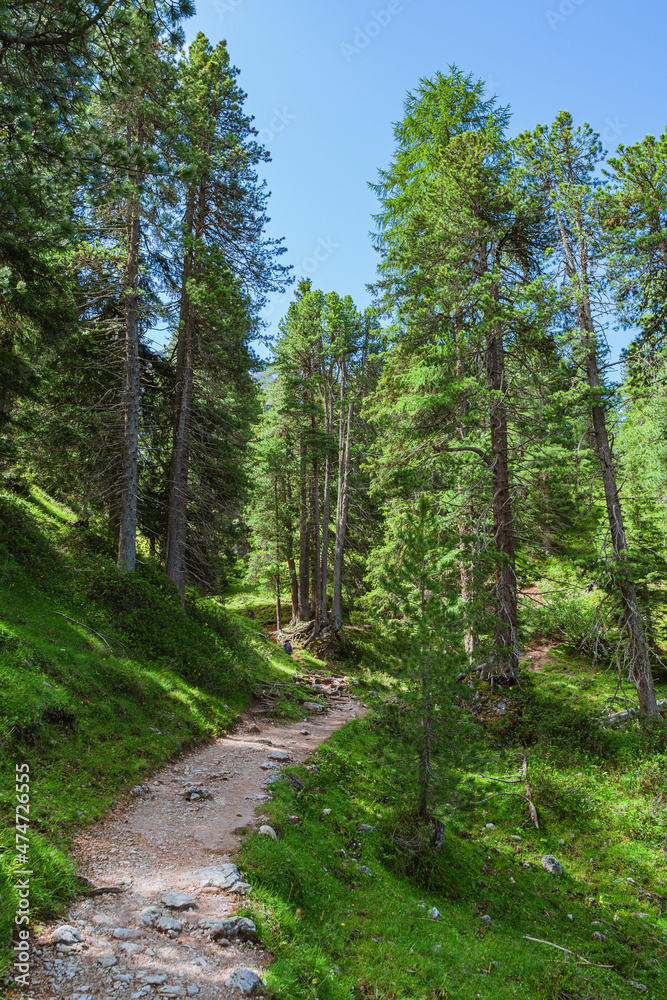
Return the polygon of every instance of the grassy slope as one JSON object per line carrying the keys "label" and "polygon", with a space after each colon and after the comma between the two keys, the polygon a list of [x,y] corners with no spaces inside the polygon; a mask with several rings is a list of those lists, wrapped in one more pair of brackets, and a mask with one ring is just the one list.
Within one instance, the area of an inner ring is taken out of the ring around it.
{"label": "grassy slope", "polygon": [[[287,1000],[361,997],[486,998],[621,998],[638,994],[628,981],[644,982],[654,998],[666,995],[667,923],[661,916],[665,863],[666,743],[662,735],[645,737],[638,728],[608,734],[589,721],[613,687],[612,677],[558,651],[553,664],[511,696],[510,710],[500,726],[479,727],[477,742],[497,775],[516,768],[515,751],[525,746],[542,829],[531,827],[522,800],[501,797],[477,809],[453,813],[442,850],[434,855],[411,815],[412,798],[398,790],[413,767],[412,750],[400,743],[389,707],[376,698],[369,718],[342,731],[316,753],[320,773],[299,769],[307,789],[298,796],[282,781],[269,813],[281,840],[252,836],[245,844],[245,862],[255,884],[252,909],[277,960],[269,975],[277,995]],[[36,492],[30,498],[0,497],[0,813],[4,851],[0,856],[3,934],[10,924],[14,902],[8,868],[12,857],[13,763],[27,760],[32,772],[32,904],[35,917],[51,912],[77,890],[65,849],[76,826],[90,822],[165,759],[230,724],[260,678],[290,677],[291,662],[258,634],[258,625],[271,625],[267,601],[240,589],[227,602],[235,611],[254,609],[257,619],[225,614],[215,600],[191,600],[186,621],[173,591],[154,568],[144,565],[132,579],[117,573],[102,537],[70,524],[73,513]],[[564,963],[561,952],[523,940],[525,934],[557,943],[611,970]],[[375,673],[365,679],[389,701],[396,690],[396,679]],[[549,851],[561,858],[566,872],[560,879],[543,872],[539,859]],[[300,651],[295,658],[307,669],[319,663]],[[361,835],[359,823],[372,823],[377,832]],[[432,905],[443,914],[436,922],[426,915]],[[92,627],[101,637],[55,612]]]}
{"label": "grassy slope", "polygon": [[75,828],[93,821],[166,759],[230,726],[250,700],[252,688],[262,679],[289,678],[293,668],[290,659],[260,634],[256,624],[244,616],[228,616],[214,599],[192,599],[184,616],[176,593],[154,566],[142,565],[133,576],[117,572],[105,537],[73,524],[77,515],[35,490],[30,496],[0,495],[0,898],[0,953],[12,925],[16,902],[10,870],[14,855],[14,764],[29,763],[31,776],[31,905],[34,919],[54,911],[77,890],[66,849]]}
{"label": "grassy slope", "polygon": [[[510,694],[510,710],[503,723],[486,726],[479,734],[492,774],[516,773],[516,750],[527,749],[530,781],[542,824],[539,831],[530,824],[524,800],[502,796],[476,808],[453,813],[441,851],[434,853],[410,816],[410,800],[397,792],[394,778],[414,765],[393,732],[391,716],[377,698],[367,719],[343,730],[317,752],[318,774],[299,769],[307,789],[297,796],[286,781],[278,782],[276,800],[267,811],[281,839],[253,836],[246,841],[243,858],[255,884],[253,911],[277,959],[269,977],[282,998],[449,998],[457,1000],[620,998],[641,994],[629,981],[647,985],[650,997],[667,996],[667,919],[661,915],[666,888],[667,742],[664,732],[644,736],[636,724],[621,732],[606,732],[589,720],[613,687],[611,676],[558,649],[550,666]],[[604,969],[567,961],[559,950],[524,940],[524,934],[560,945]],[[540,858],[555,853],[565,869],[560,878],[543,871]],[[473,786],[484,797],[478,774],[469,776]],[[435,921],[426,912],[434,905],[443,915]],[[361,834],[361,823],[374,825],[377,832]],[[490,926],[480,919],[484,913],[493,918]],[[362,863],[374,874],[360,872]]]}

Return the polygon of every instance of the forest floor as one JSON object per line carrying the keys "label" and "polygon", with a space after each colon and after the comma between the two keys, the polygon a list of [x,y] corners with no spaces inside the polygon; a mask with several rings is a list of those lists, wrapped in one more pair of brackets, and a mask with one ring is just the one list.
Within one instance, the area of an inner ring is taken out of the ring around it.
{"label": "forest floor", "polygon": [[[616,731],[599,725],[599,711],[615,689],[615,672],[559,645],[543,641],[526,653],[521,684],[513,689],[457,688],[469,708],[448,724],[433,775],[447,834],[439,851],[431,846],[432,828],[416,819],[418,720],[411,720],[398,678],[372,664],[359,666],[357,692],[370,707],[366,718],[343,727],[317,749],[310,769],[297,768],[303,790],[281,780],[262,811],[280,839],[252,836],[244,840],[240,853],[253,888],[250,912],[274,958],[266,978],[275,995],[290,1000],[343,1000],[350,997],[389,1000],[614,1000],[644,994],[658,998],[667,995],[666,843],[667,760],[664,724],[645,733],[636,722]],[[519,774],[524,756],[540,826],[533,825],[525,800],[497,781]],[[546,856],[556,856],[562,867],[561,875],[545,870]]]}
{"label": "forest floor", "polygon": [[[35,489],[30,495],[0,494],[0,942],[0,997],[12,963],[9,948],[18,902],[17,868],[30,867],[30,922],[39,939],[30,989],[35,1000],[225,995],[227,978],[243,967],[261,973],[267,995],[284,1000],[625,1000],[629,996],[667,997],[667,726],[642,727],[636,719],[615,730],[605,724],[605,706],[623,707],[611,663],[591,661],[568,636],[575,625],[585,630],[587,609],[568,604],[564,631],[552,612],[526,618],[532,629],[520,684],[510,690],[460,684],[444,675],[432,775],[432,812],[445,822],[445,841],[435,850],[431,824],[418,819],[419,751],[423,732],[414,675],[385,641],[382,625],[353,619],[351,659],[329,665],[296,644],[293,658],[266,637],[276,626],[272,596],[238,582],[219,598],[189,593],[184,616],[176,593],[146,554],[133,577],[117,572],[105,533],[82,527],[70,509]],[[30,768],[30,826],[27,856],[17,851],[15,764]],[[541,825],[535,828],[519,790],[528,780]],[[97,887],[118,886],[119,894],[86,895],[81,873]],[[72,944],[54,942],[54,929],[66,920]],[[544,869],[546,855],[558,857],[562,875]],[[243,917],[254,921],[257,941],[238,941],[249,933]],[[257,832],[261,823],[270,824],[278,839]],[[663,674],[658,694],[667,696]]]}
{"label": "forest floor", "polygon": [[[225,981],[240,969],[250,969],[260,975],[272,956],[252,941],[217,942],[200,922],[224,919],[242,910],[246,892],[231,866],[242,836],[257,827],[256,806],[268,800],[267,777],[280,772],[281,764],[269,758],[277,751],[290,757],[285,763],[301,763],[338,728],[365,711],[357,698],[344,692],[333,696],[327,713],[292,723],[269,720],[251,709],[242,724],[233,732],[159,770],[137,790],[133,800],[116,806],[105,820],[78,833],[72,851],[79,872],[98,887],[121,887],[122,892],[89,897],[72,905],[56,923],[42,926],[33,943],[36,949],[29,995],[42,1000],[157,996],[162,997],[194,996],[207,1000],[240,995],[237,987],[225,987]],[[58,943],[62,926],[72,927],[79,940],[72,944]],[[191,786],[202,788],[204,797],[190,801],[184,795]],[[169,893],[185,894],[170,901]],[[164,929],[156,925],[162,916]]]}

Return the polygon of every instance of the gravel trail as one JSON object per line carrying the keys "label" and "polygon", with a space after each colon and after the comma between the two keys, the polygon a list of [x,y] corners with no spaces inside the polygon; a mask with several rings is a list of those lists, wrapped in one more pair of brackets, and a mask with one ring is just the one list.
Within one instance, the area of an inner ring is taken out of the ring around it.
{"label": "gravel trail", "polygon": [[80,873],[98,887],[120,887],[120,893],[91,896],[76,902],[56,924],[44,928],[33,944],[31,982],[27,994],[39,1000],[127,1000],[195,996],[202,1000],[240,997],[254,984],[256,997],[263,991],[251,974],[260,975],[271,959],[246,925],[232,918],[248,890],[233,862],[244,829],[258,824],[254,809],[269,797],[267,781],[286,764],[306,761],[312,750],[348,721],[363,714],[361,702],[346,693],[332,693],[327,711],[295,723],[274,722],[251,712],[235,731],[164,767],[98,824],[79,833],[73,852]]}

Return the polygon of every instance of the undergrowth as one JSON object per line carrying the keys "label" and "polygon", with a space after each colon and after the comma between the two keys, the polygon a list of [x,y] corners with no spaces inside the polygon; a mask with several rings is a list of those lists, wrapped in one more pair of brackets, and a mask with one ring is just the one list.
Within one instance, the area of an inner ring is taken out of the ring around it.
{"label": "undergrowth", "polygon": [[[591,716],[614,679],[559,652],[540,677],[527,678],[520,688],[495,693],[508,711],[478,727],[472,738],[475,766],[461,772],[435,810],[445,821],[446,836],[439,851],[432,846],[432,825],[417,819],[414,747],[401,741],[394,719],[395,691],[374,679],[379,694],[368,717],[341,730],[313,756],[317,770],[296,769],[305,789],[298,794],[286,779],[276,783],[274,801],[263,810],[279,836],[278,842],[257,834],[244,842],[243,859],[254,885],[249,911],[260,925],[264,941],[276,957],[267,977],[275,996],[291,1000],[341,1000],[352,997],[470,1000],[551,1000],[588,997],[615,1000],[638,994],[631,981],[643,984],[654,998],[667,995],[667,921],[662,913],[666,891],[667,741],[664,728],[605,730]],[[522,794],[522,756],[541,825],[533,826]],[[549,853],[561,860],[563,875],[548,874],[540,862]],[[461,708],[461,730],[470,746],[469,712]],[[495,783],[492,777],[520,778],[518,785]],[[569,962],[553,944],[572,951]]]}
{"label": "undergrowth", "polygon": [[[654,998],[666,996],[667,922],[663,916],[667,841],[667,741],[664,727],[605,729],[599,722],[603,705],[615,694],[617,676],[565,646],[553,649],[536,674],[525,669],[520,685],[510,691],[451,684],[458,700],[446,710],[446,755],[433,764],[440,777],[432,812],[445,822],[445,839],[437,851],[432,843],[433,823],[419,820],[416,755],[418,729],[406,725],[406,689],[399,656],[391,656],[370,624],[356,621],[346,672],[353,667],[370,715],[340,731],[314,754],[314,769],[297,768],[303,791],[280,779],[265,813],[280,839],[255,835],[246,839],[241,856],[254,886],[247,909],[258,923],[262,940],[276,958],[268,973],[270,992],[284,1000],[362,998],[433,1000],[580,1000],[618,1000],[637,993],[630,981],[642,983]],[[238,586],[222,601],[190,593],[183,613],[177,593],[147,556],[132,577],[117,571],[106,535],[76,522],[74,513],[35,490],[28,496],[0,495],[0,934],[7,943],[15,909],[14,764],[28,763],[31,776],[31,904],[33,920],[55,913],[77,893],[76,874],[66,852],[75,828],[94,821],[167,759],[231,726],[258,686],[277,680],[285,682],[275,709],[287,719],[302,714],[288,688],[295,672],[320,671],[322,663],[298,648],[292,661],[263,634],[276,626],[271,599]],[[524,757],[540,828],[530,822],[520,772]],[[546,853],[558,856],[565,872],[551,876],[540,864]]]}

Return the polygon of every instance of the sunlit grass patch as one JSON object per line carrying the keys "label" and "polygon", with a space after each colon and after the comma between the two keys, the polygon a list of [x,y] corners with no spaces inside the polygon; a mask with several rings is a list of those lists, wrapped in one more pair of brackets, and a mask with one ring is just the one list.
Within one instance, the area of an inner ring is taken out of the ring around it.
{"label": "sunlit grass patch", "polygon": [[[602,696],[611,681],[588,664],[593,683],[558,654],[536,708],[529,688],[514,693],[525,714],[515,732],[480,731],[482,764],[462,774],[453,800],[439,803],[448,830],[440,852],[430,848],[430,828],[419,821],[403,780],[415,763],[393,725],[389,704],[379,705],[367,719],[346,727],[315,753],[318,773],[298,770],[306,789],[298,795],[286,781],[278,782],[267,816],[280,835],[278,842],[256,835],[245,843],[243,856],[253,882],[252,909],[262,927],[263,939],[277,957],[268,977],[276,996],[289,999],[360,997],[555,1000],[556,996],[627,998],[631,979],[646,985],[652,997],[666,994],[667,928],[661,895],[667,895],[664,822],[660,823],[661,771],[667,746],[661,732],[643,733],[637,726],[620,732],[604,732],[582,707],[569,720],[580,727],[577,739],[568,741],[559,701],[565,677],[573,694]],[[514,775],[524,753],[541,828],[535,829],[523,798],[494,793],[514,788],[489,781],[491,775]],[[541,865],[546,854],[553,854],[562,862],[563,876],[550,875]],[[551,942],[573,953],[566,964],[563,951],[525,938]],[[465,803],[484,798],[486,803],[472,808]],[[436,920],[427,915],[434,906],[441,914]],[[541,739],[536,717],[546,731]],[[362,824],[376,828],[364,834]]]}

